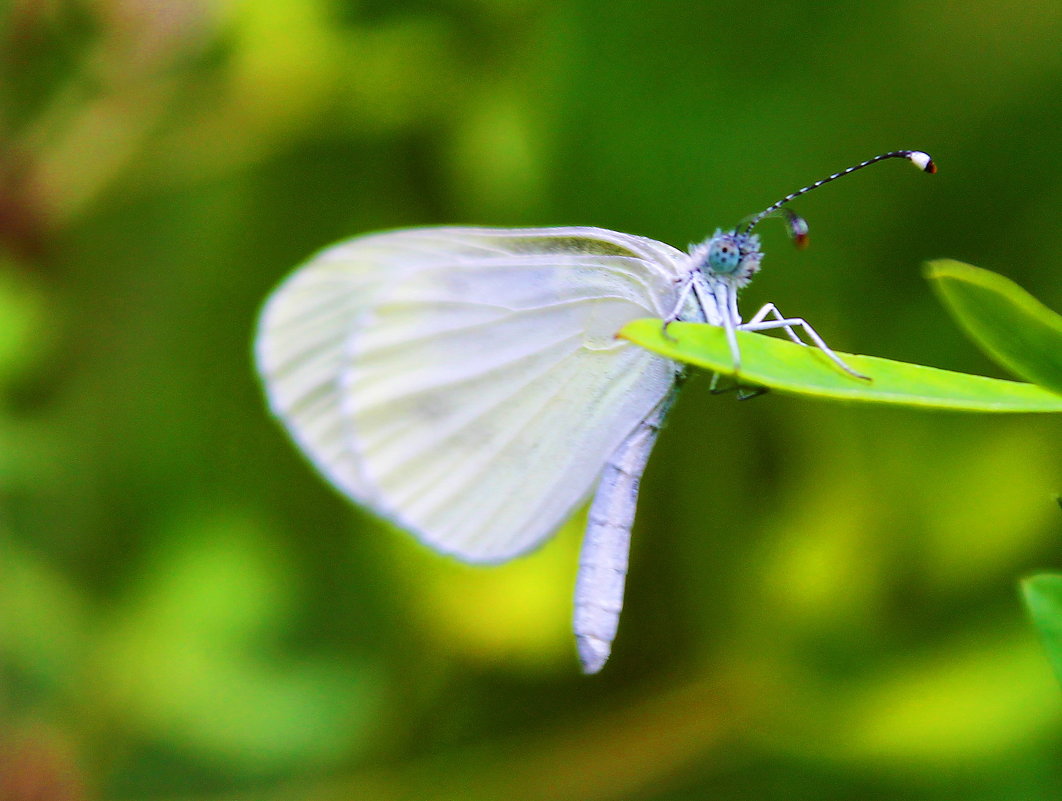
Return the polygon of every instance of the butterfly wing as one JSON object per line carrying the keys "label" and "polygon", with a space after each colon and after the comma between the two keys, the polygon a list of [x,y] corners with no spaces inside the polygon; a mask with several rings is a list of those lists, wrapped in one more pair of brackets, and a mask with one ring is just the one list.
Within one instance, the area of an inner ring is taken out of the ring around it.
{"label": "butterfly wing", "polygon": [[588,496],[610,455],[672,388],[679,367],[613,336],[628,320],[670,313],[688,256],[660,242],[595,228],[515,229],[428,228],[362,236],[326,250],[294,273],[268,300],[260,322],[255,354],[272,409],[316,466],[347,495],[407,529],[434,548],[472,562],[499,562],[541,544]]}

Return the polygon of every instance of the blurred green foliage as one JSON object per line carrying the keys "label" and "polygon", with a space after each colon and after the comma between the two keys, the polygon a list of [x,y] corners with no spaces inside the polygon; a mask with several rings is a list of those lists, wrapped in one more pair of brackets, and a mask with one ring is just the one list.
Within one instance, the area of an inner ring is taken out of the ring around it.
{"label": "blurred green foliage", "polygon": [[538,553],[497,569],[473,569],[437,556],[348,505],[316,477],[268,418],[249,363],[250,337],[259,302],[290,268],[327,242],[377,228],[440,223],[599,225],[684,245],[763,207],[788,191],[873,153],[908,146],[931,151],[942,171],[933,181],[880,167],[803,200],[814,246],[799,254],[767,227],[765,269],[745,294],[747,309],[769,300],[810,320],[835,348],[993,376],[1003,375],[956,330],[918,274],[925,257],[952,256],[1007,274],[1053,308],[1062,307],[1062,151],[1059,147],[1062,5],[994,0],[977,3],[614,3],[601,0],[281,0],[156,3],[137,0],[8,0],[0,16],[0,798],[553,799],[1056,799],[1062,784],[1062,697],[1017,598],[1016,577],[1062,563],[1062,527],[1050,498],[1062,483],[1059,421],[1052,416],[983,417],[817,404],[777,395],[740,405],[692,381],[662,437],[644,482],[624,618],[610,665],[596,680],[578,675],[568,625],[579,520]]}

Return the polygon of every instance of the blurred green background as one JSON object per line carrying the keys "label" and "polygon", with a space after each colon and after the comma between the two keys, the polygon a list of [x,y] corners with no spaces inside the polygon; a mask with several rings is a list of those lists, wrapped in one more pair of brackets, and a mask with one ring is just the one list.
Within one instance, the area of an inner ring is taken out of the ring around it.
{"label": "blurred green background", "polygon": [[922,259],[951,256],[1009,275],[1056,309],[1062,308],[1062,47],[1060,2],[607,2],[603,0],[194,0],[7,0],[0,24],[0,800],[30,799],[652,799],[964,799],[1057,799],[1062,791],[1062,697],[1016,595],[1020,575],[1062,566],[1060,421],[1044,416],[997,417],[848,407],[774,395],[743,404],[692,381],[673,413],[645,477],[624,615],[612,660],[599,678],[579,675],[568,623],[581,520],[539,552],[497,569],[468,568],[438,556],[348,505],[311,470],[267,415],[249,358],[257,307],[280,278],[321,245],[376,228],[448,223],[604,226],[685,246],[823,175],[887,149],[927,149],[942,170],[931,179],[902,164],[883,165],[801,200],[813,247],[797,253],[778,224],[765,224],[765,269],[745,294],[746,310],[769,300],[810,320],[835,348],[997,376],[1001,374],[951,323],[920,276]]}

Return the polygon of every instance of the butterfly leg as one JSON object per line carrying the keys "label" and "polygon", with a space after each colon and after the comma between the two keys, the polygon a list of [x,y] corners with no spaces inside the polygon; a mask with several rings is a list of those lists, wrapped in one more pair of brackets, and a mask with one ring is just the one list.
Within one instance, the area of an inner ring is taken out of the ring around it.
{"label": "butterfly leg", "polygon": [[684,278],[677,280],[685,282],[679,293],[677,301],[671,312],[664,318],[663,329],[664,336],[673,341],[675,339],[667,334],[667,329],[670,324],[679,320],[683,309],[690,294],[694,290],[695,278],[695,273],[691,272]]}
{"label": "butterfly leg", "polygon": [[737,309],[737,292],[732,288],[728,287],[723,293],[716,293],[714,297],[718,314],[721,319],[732,358],[733,368],[735,379],[740,372],[741,364],[740,351],[735,332],[743,327]]}
{"label": "butterfly leg", "polygon": [[[744,325],[752,325],[765,321],[769,316],[774,320],[785,320],[774,303],[769,302],[759,309],[754,316],[747,321]],[[783,327],[791,340],[798,344],[806,344],[795,332],[791,326],[787,325]]]}
{"label": "butterfly leg", "polygon": [[768,387],[749,385],[738,385],[737,388],[736,396],[739,401],[744,401],[752,399],[768,393],[770,391]]}
{"label": "butterfly leg", "polygon": [[721,375],[720,373],[713,373],[709,389],[710,394],[723,394],[731,392],[735,392],[737,399],[742,401],[754,398],[769,392],[769,388],[755,385],[743,384],[737,381],[726,386],[719,386]]}
{"label": "butterfly leg", "polygon": [[863,375],[849,366],[830,348],[826,344],[819,334],[802,318],[786,318],[778,314],[778,319],[744,323],[738,326],[739,330],[750,331],[762,331],[782,328],[792,332],[792,337],[796,336],[792,329],[801,328],[817,347],[840,368],[854,377],[866,380],[871,380],[869,376]]}
{"label": "butterfly leg", "polygon": [[743,329],[747,324],[741,324],[737,308],[737,292],[731,289],[723,293],[714,296],[732,357],[734,376],[734,383],[733,387],[718,388],[720,373],[714,373],[710,391],[716,394],[734,389],[739,400],[751,399],[767,392],[767,388],[743,383],[740,378],[741,360],[740,351],[736,336],[736,332]]}

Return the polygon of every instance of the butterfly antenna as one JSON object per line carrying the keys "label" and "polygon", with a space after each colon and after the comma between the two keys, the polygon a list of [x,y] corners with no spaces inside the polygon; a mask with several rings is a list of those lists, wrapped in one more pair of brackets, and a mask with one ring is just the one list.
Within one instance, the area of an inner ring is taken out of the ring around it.
{"label": "butterfly antenna", "polygon": [[[930,155],[922,151],[902,150],[879,155],[826,177],[787,195],[751,217],[744,227],[743,233],[748,234],[763,219],[776,213],[787,203],[825,184],[881,161],[894,158],[904,158],[925,172],[932,174],[938,170]],[[798,247],[806,246],[808,227],[806,221],[801,217],[785,208],[788,230]]]}

